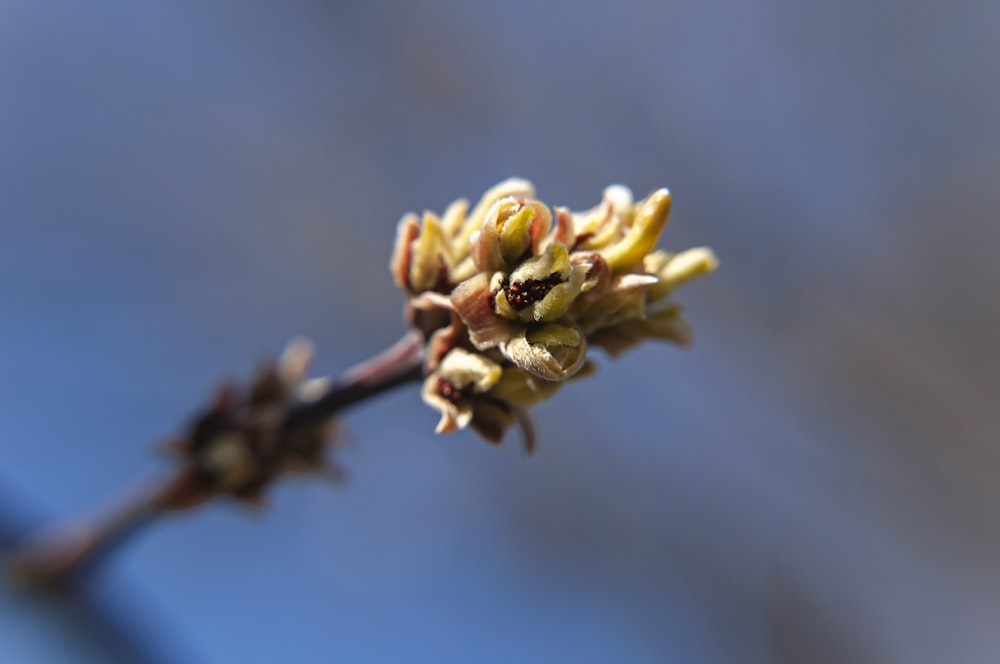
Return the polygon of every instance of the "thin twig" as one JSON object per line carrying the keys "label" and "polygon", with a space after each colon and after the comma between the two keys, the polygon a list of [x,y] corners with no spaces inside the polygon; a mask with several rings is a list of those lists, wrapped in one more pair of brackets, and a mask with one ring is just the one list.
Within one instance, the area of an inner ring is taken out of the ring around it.
{"label": "thin twig", "polygon": [[329,418],[345,408],[401,385],[419,380],[422,376],[423,338],[419,332],[412,330],[394,345],[378,355],[346,371],[337,383],[332,386],[325,395],[313,401],[301,404],[291,410],[285,425],[287,429],[293,429]]}

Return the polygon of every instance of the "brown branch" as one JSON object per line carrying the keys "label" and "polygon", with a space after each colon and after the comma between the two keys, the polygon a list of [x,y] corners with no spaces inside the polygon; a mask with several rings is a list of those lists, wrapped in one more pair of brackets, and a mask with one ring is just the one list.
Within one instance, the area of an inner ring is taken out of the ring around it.
{"label": "brown branch", "polygon": [[[206,488],[204,478],[189,464],[165,480],[123,500],[106,515],[84,522],[63,526],[52,533],[31,538],[9,559],[9,570],[16,579],[34,586],[59,588],[80,578],[84,572],[156,519],[183,504],[193,495],[204,495]],[[377,356],[347,371],[317,399],[296,404],[288,410],[281,431],[286,437],[330,419],[344,409],[402,385],[421,380],[424,340],[419,332],[411,331],[396,344]]]}
{"label": "brown branch", "polygon": [[341,410],[401,385],[422,379],[423,337],[419,332],[412,330],[393,346],[377,356],[346,371],[337,383],[333,385],[325,395],[313,401],[301,404],[292,409],[286,421],[286,428],[293,429],[330,418]]}

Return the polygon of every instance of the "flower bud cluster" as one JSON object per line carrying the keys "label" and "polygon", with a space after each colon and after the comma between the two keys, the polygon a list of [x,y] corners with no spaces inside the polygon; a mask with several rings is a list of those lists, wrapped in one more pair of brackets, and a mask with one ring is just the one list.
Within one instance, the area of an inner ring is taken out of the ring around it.
{"label": "flower bud cluster", "polygon": [[663,188],[636,202],[627,188],[617,185],[606,188],[602,202],[586,212],[573,212],[561,207],[551,209],[536,198],[532,183],[511,178],[490,189],[470,212],[467,201],[455,201],[440,218],[432,212],[405,215],[399,224],[391,268],[396,284],[409,294],[407,309],[410,321],[427,335],[428,347],[424,400],[441,413],[438,432],[453,431],[471,425],[489,441],[498,442],[509,424],[526,421],[522,410],[553,395],[563,383],[588,367],[587,347],[598,346],[615,356],[647,338],[689,344],[690,330],[669,296],[682,283],[716,269],[717,261],[709,248],[697,248],[674,254],[655,248],[670,215],[671,197]]}
{"label": "flower bud cluster", "polygon": [[262,490],[274,479],[285,475],[326,470],[336,476],[340,471],[323,457],[331,436],[332,421],[324,420],[292,430],[285,426],[288,413],[294,405],[311,400],[326,391],[329,382],[327,378],[305,379],[313,352],[312,344],[304,339],[291,343],[279,362],[263,367],[247,391],[231,385],[221,388],[211,406],[195,419],[187,435],[166,445],[170,451],[180,455],[191,471],[193,480],[182,492],[174,497],[169,507],[176,509],[194,507],[217,495],[228,495],[249,504],[260,504]]}

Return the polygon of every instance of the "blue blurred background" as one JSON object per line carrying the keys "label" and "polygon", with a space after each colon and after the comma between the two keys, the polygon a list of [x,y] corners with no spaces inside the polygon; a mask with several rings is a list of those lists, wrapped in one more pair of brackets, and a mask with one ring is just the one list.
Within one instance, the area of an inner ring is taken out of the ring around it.
{"label": "blue blurred background", "polygon": [[56,602],[0,585],[0,662],[704,662],[765,663],[997,662],[1000,658],[1000,452],[997,409],[1000,251],[1000,4],[992,1],[621,0],[617,2],[328,2],[4,0],[0,5],[0,492],[7,540],[32,527],[106,505],[137,481],[166,469],[154,453],[223,377],[242,377],[295,334],[316,340],[319,372],[335,372],[393,342],[402,331],[400,303],[386,269],[395,222],[405,210],[436,209],[514,174],[532,179],[549,203],[589,208],[607,183],[623,182],[640,194],[669,185],[676,201],[665,247],[714,246],[723,271],[681,293],[698,340],[692,350],[647,344],[535,410],[542,450],[529,461],[512,442],[493,449],[469,434],[434,437],[435,416],[409,388],[347,415],[349,486],[306,480],[282,484],[259,515],[222,503],[145,532],[95,578],[86,603]]}

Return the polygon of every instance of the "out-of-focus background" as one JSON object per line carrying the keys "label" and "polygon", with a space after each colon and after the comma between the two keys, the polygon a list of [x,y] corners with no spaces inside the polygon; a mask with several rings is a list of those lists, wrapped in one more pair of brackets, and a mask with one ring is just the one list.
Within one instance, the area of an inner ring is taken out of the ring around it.
{"label": "out-of-focus background", "polygon": [[1000,657],[1000,445],[998,439],[1000,232],[1000,3],[986,1],[621,0],[617,2],[201,2],[141,3],[8,0],[0,4],[0,491],[7,536],[101,506],[166,465],[153,454],[223,377],[242,377],[294,335],[310,335],[318,344],[317,370],[333,373],[393,342],[402,331],[400,303],[386,270],[396,220],[407,210],[439,209],[513,174],[533,179],[545,201],[585,209],[614,181],[641,194],[666,184],[676,200],[664,247],[713,246],[724,269],[680,294],[698,337],[693,350],[647,344],[535,410],[542,449],[527,460],[515,442],[493,449],[470,434],[434,437],[435,416],[410,388],[365,405],[344,418],[351,443],[340,457],[353,476],[344,489],[314,479],[282,484],[259,515],[226,503],[167,522],[139,537],[93,580],[87,601],[69,605],[0,586],[0,662],[692,662],[777,663],[996,662]]}

